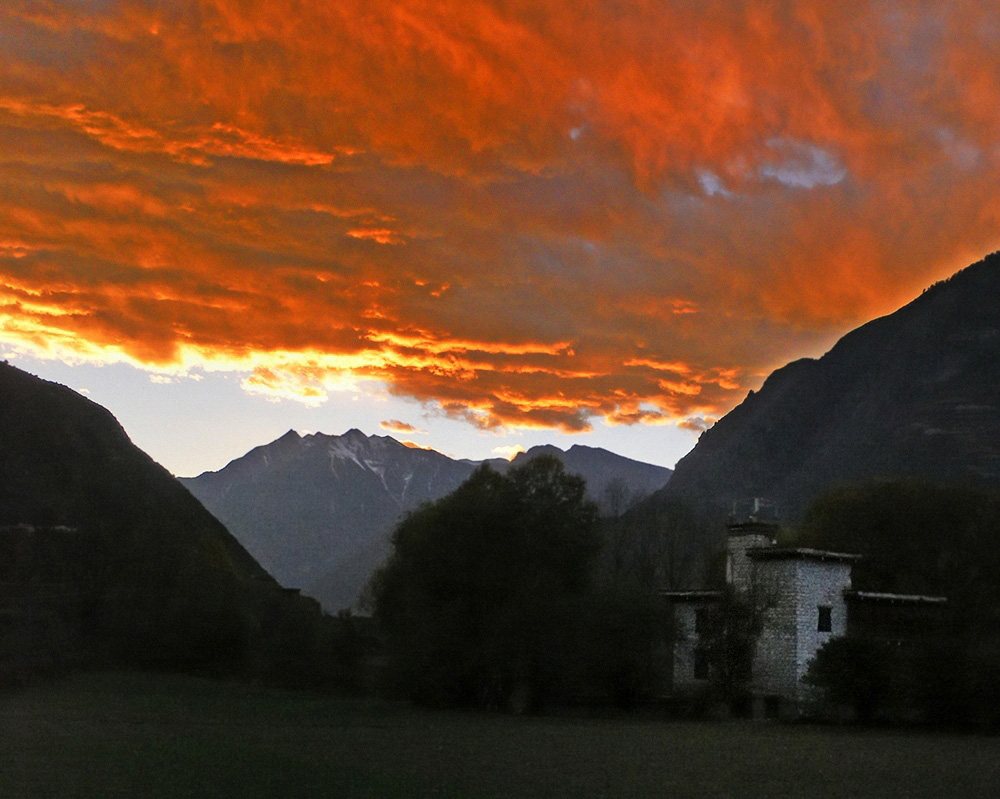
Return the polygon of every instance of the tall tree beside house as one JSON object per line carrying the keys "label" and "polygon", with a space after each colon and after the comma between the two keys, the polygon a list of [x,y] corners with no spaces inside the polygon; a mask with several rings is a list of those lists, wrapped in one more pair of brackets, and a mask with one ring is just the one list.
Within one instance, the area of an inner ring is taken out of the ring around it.
{"label": "tall tree beside house", "polygon": [[879,713],[920,711],[932,722],[1000,728],[1000,690],[996,678],[1000,662],[1000,495],[994,489],[911,479],[871,481],[838,487],[813,502],[797,532],[797,545],[860,553],[863,557],[855,569],[854,588],[914,594],[936,594],[948,597],[941,620],[918,635],[911,635],[905,646],[890,645],[858,628],[849,632],[848,638],[832,642],[818,653],[808,681],[824,689],[834,703],[853,705],[862,720]]}
{"label": "tall tree beside house", "polygon": [[842,485],[823,494],[811,504],[795,534],[795,544],[863,554],[854,572],[855,588],[912,593],[943,593],[978,616],[977,606],[1000,604],[1000,543],[997,531],[1000,520],[1000,492],[963,483],[943,483],[917,479],[885,479]]}
{"label": "tall tree beside house", "polygon": [[488,705],[536,704],[558,693],[575,669],[582,630],[578,611],[591,589],[594,561],[600,547],[597,506],[585,498],[584,480],[567,473],[555,458],[541,457],[501,475],[486,466],[480,468],[455,492],[410,514],[393,532],[391,559],[374,576],[371,588],[376,618],[386,637],[389,674],[395,687],[412,698],[429,703]]}
{"label": "tall tree beside house", "polygon": [[727,587],[724,591],[720,601],[707,610],[704,617],[704,629],[698,637],[702,641],[709,668],[711,683],[719,698],[737,715],[743,715],[748,711],[754,656],[761,630],[767,598],[754,590],[744,597]]}

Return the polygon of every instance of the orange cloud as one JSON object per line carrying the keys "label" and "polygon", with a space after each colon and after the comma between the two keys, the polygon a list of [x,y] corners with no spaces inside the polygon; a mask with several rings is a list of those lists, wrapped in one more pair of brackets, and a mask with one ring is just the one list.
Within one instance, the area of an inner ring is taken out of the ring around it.
{"label": "orange cloud", "polygon": [[370,239],[380,244],[400,244],[404,243],[404,239],[391,229],[383,228],[368,229],[360,228],[347,231],[347,235],[359,239]]}
{"label": "orange cloud", "polygon": [[380,422],[380,426],[384,429],[394,433],[411,434],[426,434],[427,431],[418,428],[408,423],[395,419]]}
{"label": "orange cloud", "polygon": [[413,0],[303,4],[282,0],[193,0],[161,5],[139,0],[92,4],[7,0],[0,9],[5,48],[0,79],[0,339],[39,350],[137,363],[163,374],[197,365],[240,372],[247,391],[318,404],[332,391],[373,379],[441,414],[484,428],[520,426],[586,430],[599,418],[613,424],[673,423],[699,429],[737,402],[770,368],[804,352],[816,353],[849,327],[895,307],[934,280],[1000,246],[1000,144],[1000,9],[976,2],[693,3],[686,0],[573,3]]}

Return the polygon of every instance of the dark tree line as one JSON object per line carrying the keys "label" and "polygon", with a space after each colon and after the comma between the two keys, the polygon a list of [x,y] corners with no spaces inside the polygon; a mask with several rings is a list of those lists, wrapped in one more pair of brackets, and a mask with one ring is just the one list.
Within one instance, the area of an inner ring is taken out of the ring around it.
{"label": "dark tree line", "polygon": [[649,592],[705,584],[708,560],[706,554],[714,538],[710,529],[696,518],[681,501],[672,498],[668,501],[639,503],[618,516],[605,519],[602,525],[604,543],[599,566],[609,582]]}

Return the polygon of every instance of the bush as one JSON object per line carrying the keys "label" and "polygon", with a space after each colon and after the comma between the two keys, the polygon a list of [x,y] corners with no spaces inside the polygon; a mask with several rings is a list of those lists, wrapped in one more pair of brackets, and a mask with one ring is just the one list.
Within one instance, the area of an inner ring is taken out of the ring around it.
{"label": "bush", "polygon": [[861,722],[870,722],[889,697],[892,687],[896,664],[890,647],[878,641],[848,636],[830,640],[822,647],[810,665],[802,681],[825,691],[827,700],[832,704],[851,707]]}

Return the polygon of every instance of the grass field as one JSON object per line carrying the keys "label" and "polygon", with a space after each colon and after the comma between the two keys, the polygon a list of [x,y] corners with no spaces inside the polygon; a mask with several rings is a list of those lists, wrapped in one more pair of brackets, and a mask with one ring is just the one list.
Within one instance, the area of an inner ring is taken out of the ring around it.
{"label": "grass field", "polygon": [[1000,794],[1000,738],[742,722],[686,723],[647,719],[517,718],[500,715],[418,711],[404,705],[277,692],[248,686],[152,675],[90,675],[0,696],[0,797],[439,797],[791,796],[876,797],[994,796]]}

